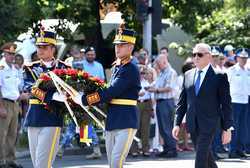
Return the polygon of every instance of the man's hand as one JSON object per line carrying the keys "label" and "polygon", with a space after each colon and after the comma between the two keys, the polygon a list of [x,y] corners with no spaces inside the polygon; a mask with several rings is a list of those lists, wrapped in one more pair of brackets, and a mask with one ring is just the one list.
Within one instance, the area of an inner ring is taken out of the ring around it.
{"label": "man's hand", "polygon": [[30,96],[30,93],[23,93],[25,92],[21,93],[18,99],[19,100],[28,100]]}
{"label": "man's hand", "polygon": [[180,127],[178,126],[174,126],[174,127],[172,131],[172,135],[174,138],[174,139],[178,140],[179,139],[178,136],[180,131]]}
{"label": "man's hand", "polygon": [[147,91],[152,92],[156,92],[157,90],[157,89],[153,87],[149,87],[147,90]]}
{"label": "man's hand", "polygon": [[82,99],[83,93],[78,93],[76,96],[72,97],[71,97],[73,101],[77,104],[82,105]]}
{"label": "man's hand", "polygon": [[223,145],[230,143],[231,139],[231,130],[227,131],[223,131],[222,134],[222,144],[225,144]]}
{"label": "man's hand", "polygon": [[5,108],[4,107],[0,107],[0,118],[1,118],[5,119],[7,116],[7,112]]}
{"label": "man's hand", "polygon": [[145,95],[145,92],[141,91],[140,90],[139,95],[141,97]]}
{"label": "man's hand", "polygon": [[57,92],[56,91],[53,95],[52,99],[59,102],[64,102],[66,100],[66,96],[64,94],[60,94]]}

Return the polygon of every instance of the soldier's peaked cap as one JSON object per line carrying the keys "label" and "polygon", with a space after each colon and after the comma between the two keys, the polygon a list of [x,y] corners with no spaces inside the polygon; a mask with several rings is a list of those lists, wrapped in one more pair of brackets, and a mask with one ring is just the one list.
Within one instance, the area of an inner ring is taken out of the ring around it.
{"label": "soldier's peaked cap", "polygon": [[43,30],[45,29],[41,28],[39,33],[38,34],[36,41],[36,45],[56,45],[56,33],[55,33],[51,31],[45,31]]}
{"label": "soldier's peaked cap", "polygon": [[125,43],[123,44],[128,43],[135,44],[136,40],[136,36],[135,38],[136,33],[135,31],[130,29],[126,29],[124,25],[122,24],[117,30],[115,38],[113,42],[113,44],[121,44]]}

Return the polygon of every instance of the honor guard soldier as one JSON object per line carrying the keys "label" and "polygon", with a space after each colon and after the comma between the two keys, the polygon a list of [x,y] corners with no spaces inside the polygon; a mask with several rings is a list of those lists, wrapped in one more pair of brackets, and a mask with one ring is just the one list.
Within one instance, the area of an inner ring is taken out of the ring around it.
{"label": "honor guard soldier", "polygon": [[118,30],[113,43],[115,44],[115,51],[117,59],[115,65],[114,70],[111,77],[110,85],[107,89],[103,89],[89,95],[79,95],[73,98],[76,103],[86,105],[91,105],[99,103],[105,102],[109,104],[108,112],[106,122],[106,148],[108,161],[110,168],[122,168],[132,143],[134,137],[138,128],[138,113],[137,104],[138,94],[141,88],[140,83],[140,76],[138,67],[135,64],[131,63],[131,54],[133,50],[134,46],[136,40],[134,31],[130,30],[120,27]]}
{"label": "honor guard soldier", "polygon": [[40,60],[31,63],[31,64],[24,67],[25,72],[24,81],[24,87],[25,91],[32,93],[29,102],[29,109],[26,116],[25,124],[28,128],[28,133],[29,147],[34,168],[51,168],[57,152],[58,151],[60,134],[61,128],[63,125],[63,117],[58,111],[60,108],[55,105],[55,101],[51,101],[53,97],[54,90],[50,90],[46,91],[42,90],[38,87],[36,87],[36,83],[41,73],[45,73],[53,70],[57,68],[61,69],[70,67],[63,62],[55,59],[56,47],[56,36],[55,32],[45,31],[41,29],[36,40],[37,54]]}
{"label": "honor guard soldier", "polygon": [[0,168],[10,168],[8,167],[17,168],[21,168],[22,166],[16,164],[14,160],[15,160],[15,145],[17,133],[18,119],[18,114],[20,109],[18,101],[28,96],[25,94],[20,94],[20,90],[22,82],[22,74],[14,64],[15,57],[15,53],[16,45],[13,43],[5,43],[1,48],[1,50],[5,59],[2,66],[0,66]]}

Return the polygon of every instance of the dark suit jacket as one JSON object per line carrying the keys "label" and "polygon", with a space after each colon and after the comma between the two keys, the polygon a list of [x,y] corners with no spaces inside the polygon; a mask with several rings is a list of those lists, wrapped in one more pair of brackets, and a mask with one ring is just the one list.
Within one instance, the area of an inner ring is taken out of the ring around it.
{"label": "dark suit jacket", "polygon": [[222,129],[226,130],[233,125],[232,117],[231,100],[229,88],[229,84],[226,74],[215,70],[210,66],[201,85],[198,95],[195,94],[195,88],[194,86],[196,69],[192,69],[186,72],[184,78],[183,88],[181,93],[177,107],[177,116],[175,121],[176,125],[180,125],[185,114],[186,114],[186,119],[188,131],[193,134],[198,128],[200,132],[205,133],[209,133],[214,132],[216,128],[219,120],[221,120]]}

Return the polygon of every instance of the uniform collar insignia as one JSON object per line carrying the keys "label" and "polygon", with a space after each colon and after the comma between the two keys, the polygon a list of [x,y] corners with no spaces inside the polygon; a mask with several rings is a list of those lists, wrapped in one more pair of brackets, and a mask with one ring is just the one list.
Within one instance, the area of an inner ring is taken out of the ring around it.
{"label": "uniform collar insignia", "polygon": [[118,66],[120,65],[123,65],[128,64],[131,60],[131,56],[129,57],[127,57],[123,59],[118,59],[113,63]]}

